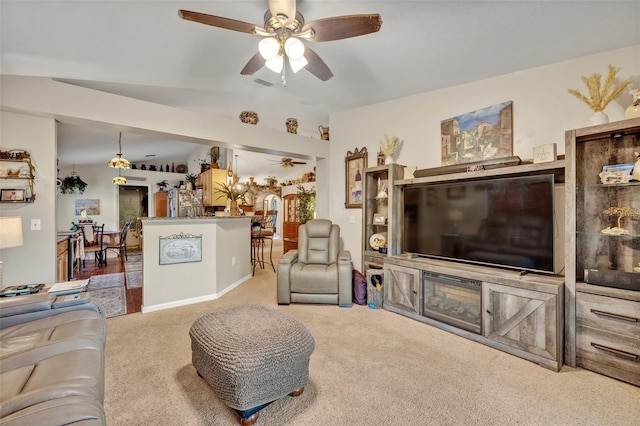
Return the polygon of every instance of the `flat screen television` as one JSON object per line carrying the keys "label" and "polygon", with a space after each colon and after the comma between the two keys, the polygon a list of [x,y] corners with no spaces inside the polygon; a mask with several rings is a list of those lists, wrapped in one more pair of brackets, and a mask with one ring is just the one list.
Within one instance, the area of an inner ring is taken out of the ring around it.
{"label": "flat screen television", "polygon": [[408,186],[403,189],[404,216],[403,237],[403,251],[410,254],[443,259],[545,273],[554,273],[554,176],[550,174],[459,182],[426,184],[422,186]]}

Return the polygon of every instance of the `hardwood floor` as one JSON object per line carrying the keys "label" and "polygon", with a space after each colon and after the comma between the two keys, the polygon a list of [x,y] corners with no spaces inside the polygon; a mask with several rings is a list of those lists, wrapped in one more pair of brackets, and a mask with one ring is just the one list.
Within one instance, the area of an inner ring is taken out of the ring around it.
{"label": "hardwood floor", "polygon": [[[106,266],[100,267],[95,263],[93,259],[86,260],[83,268],[82,265],[78,274],[78,279],[86,279],[92,276],[97,275],[125,272],[124,264],[119,257],[117,258],[109,258]],[[127,314],[135,313],[141,311],[142,301],[142,288],[138,288],[130,289],[126,288],[126,273],[125,275],[125,285],[127,304]],[[129,254],[136,253],[136,250],[129,250]]]}

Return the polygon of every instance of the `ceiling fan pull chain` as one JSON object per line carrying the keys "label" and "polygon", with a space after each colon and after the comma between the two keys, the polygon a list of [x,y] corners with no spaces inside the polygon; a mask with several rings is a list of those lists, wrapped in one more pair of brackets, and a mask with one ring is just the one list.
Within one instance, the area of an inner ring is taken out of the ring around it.
{"label": "ceiling fan pull chain", "polygon": [[282,86],[285,87],[286,85],[286,80],[285,76],[286,64],[283,64],[283,67],[281,73]]}

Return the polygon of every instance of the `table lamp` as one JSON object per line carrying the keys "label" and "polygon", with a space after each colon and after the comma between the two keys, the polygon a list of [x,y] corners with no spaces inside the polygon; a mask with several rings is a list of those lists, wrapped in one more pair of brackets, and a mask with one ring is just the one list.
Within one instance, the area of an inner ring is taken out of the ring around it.
{"label": "table lamp", "polygon": [[[0,249],[3,249],[12,247],[21,246],[23,243],[22,222],[21,217],[0,217]],[[0,289],[4,288],[3,281],[2,261],[0,261]]]}

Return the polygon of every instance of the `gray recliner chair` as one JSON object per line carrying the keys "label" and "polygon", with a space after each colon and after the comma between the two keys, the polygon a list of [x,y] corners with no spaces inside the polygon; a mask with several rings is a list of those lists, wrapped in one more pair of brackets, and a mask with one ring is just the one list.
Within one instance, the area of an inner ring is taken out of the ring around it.
{"label": "gray recliner chair", "polygon": [[314,219],[299,227],[298,242],[298,249],[289,251],[283,255],[279,262],[277,274],[277,294],[278,304],[303,303],[336,304],[343,306],[351,306],[353,297],[352,286],[352,265],[350,252],[345,250],[340,251],[340,230],[339,226],[326,219]]}

